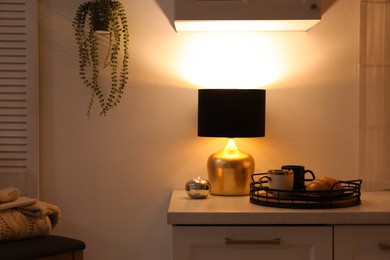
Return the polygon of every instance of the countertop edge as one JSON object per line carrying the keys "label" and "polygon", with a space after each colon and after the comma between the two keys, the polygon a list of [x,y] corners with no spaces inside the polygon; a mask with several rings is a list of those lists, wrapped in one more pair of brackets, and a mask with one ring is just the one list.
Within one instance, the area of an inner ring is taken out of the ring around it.
{"label": "countertop edge", "polygon": [[367,213],[361,213],[345,212],[331,215],[320,213],[278,213],[274,214],[254,213],[239,213],[235,212],[213,213],[177,213],[168,213],[167,223],[173,225],[342,225],[340,224],[347,225],[386,225],[390,224],[390,213],[377,212]]}
{"label": "countertop edge", "polygon": [[212,197],[205,200],[193,200],[186,198],[184,191],[178,190],[173,191],[167,215],[167,223],[173,225],[390,225],[390,192],[380,193],[381,197],[376,196],[372,197],[376,193],[371,193],[361,205],[347,208],[335,209],[308,210],[271,208],[252,204],[245,198],[232,198]]}

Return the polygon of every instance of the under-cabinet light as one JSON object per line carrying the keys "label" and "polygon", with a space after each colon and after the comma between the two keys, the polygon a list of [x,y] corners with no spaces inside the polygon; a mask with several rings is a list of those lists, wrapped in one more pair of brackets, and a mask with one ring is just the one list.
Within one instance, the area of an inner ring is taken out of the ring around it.
{"label": "under-cabinet light", "polygon": [[307,31],[315,25],[321,20],[319,19],[315,19],[311,20],[176,20],[175,23],[176,31],[179,32],[222,32],[235,31],[233,32],[242,31],[266,31],[270,32],[275,31]]}

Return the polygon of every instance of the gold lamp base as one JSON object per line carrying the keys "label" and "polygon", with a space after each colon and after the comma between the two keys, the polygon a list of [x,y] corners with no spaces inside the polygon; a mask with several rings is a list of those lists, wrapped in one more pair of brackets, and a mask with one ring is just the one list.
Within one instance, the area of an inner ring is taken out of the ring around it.
{"label": "gold lamp base", "polygon": [[229,139],[227,144],[223,150],[213,154],[209,158],[207,164],[209,181],[211,185],[211,194],[216,195],[248,195],[250,191],[251,176],[254,172],[254,160],[252,156],[239,150],[235,144],[234,139]]}

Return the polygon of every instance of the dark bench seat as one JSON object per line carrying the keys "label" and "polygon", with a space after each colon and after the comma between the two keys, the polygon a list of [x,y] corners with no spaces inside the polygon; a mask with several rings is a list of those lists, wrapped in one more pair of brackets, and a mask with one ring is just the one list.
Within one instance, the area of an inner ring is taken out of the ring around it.
{"label": "dark bench seat", "polygon": [[48,235],[48,236],[29,239],[0,243],[0,260],[30,260],[34,259],[51,260],[83,260],[83,251],[86,247],[84,242],[79,240],[60,236]]}

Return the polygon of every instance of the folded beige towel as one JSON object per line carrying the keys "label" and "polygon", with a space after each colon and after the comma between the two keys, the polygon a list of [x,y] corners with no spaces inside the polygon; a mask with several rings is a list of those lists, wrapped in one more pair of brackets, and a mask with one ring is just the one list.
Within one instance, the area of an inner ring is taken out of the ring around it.
{"label": "folded beige towel", "polygon": [[54,205],[40,201],[37,201],[35,204],[19,208],[14,208],[0,211],[0,241],[6,241],[17,240],[41,236],[48,235],[57,224],[60,216],[60,211],[58,207]]}
{"label": "folded beige towel", "polygon": [[50,222],[53,229],[58,223],[60,216],[60,210],[58,206],[48,203],[41,201],[37,201],[35,204],[27,206],[21,207],[19,208],[20,212],[21,212],[26,215],[32,217],[37,217],[35,218],[43,217],[47,216],[50,220]]}
{"label": "folded beige towel", "polygon": [[17,240],[35,237],[47,235],[51,230],[50,220],[46,217],[40,218],[32,218],[21,213],[20,211],[12,209],[1,211],[0,218],[0,241],[6,241]]}
{"label": "folded beige towel", "polygon": [[60,209],[56,206],[39,200],[21,196],[19,190],[15,188],[0,189],[0,241],[6,241],[17,240],[41,236],[48,235],[51,231],[58,223],[60,216]]}
{"label": "folded beige towel", "polygon": [[0,211],[3,210],[14,208],[22,207],[25,206],[29,206],[35,204],[37,201],[37,199],[33,199],[23,196],[21,196],[15,200],[10,202],[0,204]]}
{"label": "folded beige towel", "polygon": [[17,188],[11,187],[3,189],[0,190],[0,204],[10,202],[15,200],[20,196],[20,192]]}

